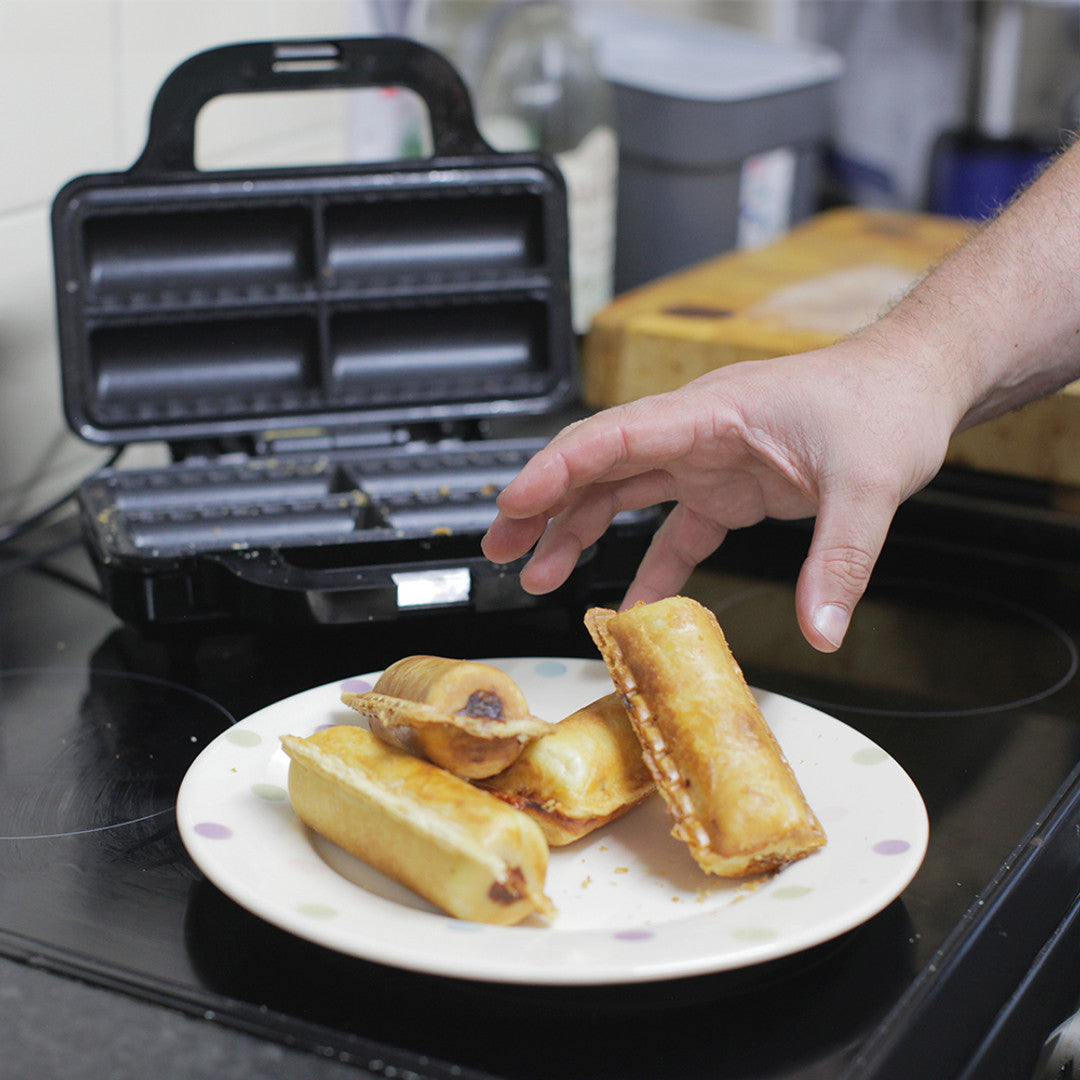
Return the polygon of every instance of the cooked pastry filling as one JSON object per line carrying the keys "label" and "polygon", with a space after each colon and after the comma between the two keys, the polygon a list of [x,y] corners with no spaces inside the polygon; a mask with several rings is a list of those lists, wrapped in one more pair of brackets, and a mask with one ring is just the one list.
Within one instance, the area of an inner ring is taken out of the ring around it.
{"label": "cooked pastry filling", "polygon": [[464,779],[478,779],[495,775],[513,763],[527,744],[550,731],[554,724],[532,715],[520,687],[505,672],[484,663],[418,654],[397,660],[380,675],[372,692],[343,691],[342,701],[366,718],[371,730],[380,740],[420,756]]}
{"label": "cooked pastry filling", "polygon": [[510,905],[516,903],[527,895],[527,882],[521,866],[512,866],[507,872],[506,877],[502,880],[493,882],[488,892],[488,896],[494,903]]}
{"label": "cooked pastry filling", "polygon": [[497,693],[487,690],[479,690],[470,694],[466,704],[459,712],[464,715],[475,717],[500,720],[504,718],[503,703],[502,699]]}

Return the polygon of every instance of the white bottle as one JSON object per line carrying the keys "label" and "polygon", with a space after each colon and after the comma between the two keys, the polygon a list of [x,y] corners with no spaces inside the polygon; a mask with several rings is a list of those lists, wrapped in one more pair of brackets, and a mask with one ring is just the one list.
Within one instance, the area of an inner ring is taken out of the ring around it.
{"label": "white bottle", "polygon": [[588,330],[593,315],[612,298],[615,245],[615,214],[618,150],[611,90],[599,73],[590,44],[575,25],[571,14],[562,3],[524,1],[511,6],[498,28],[477,91],[478,124],[484,136],[495,149],[505,151],[541,151],[553,155],[566,181],[568,197],[572,309],[574,328],[580,334]]}

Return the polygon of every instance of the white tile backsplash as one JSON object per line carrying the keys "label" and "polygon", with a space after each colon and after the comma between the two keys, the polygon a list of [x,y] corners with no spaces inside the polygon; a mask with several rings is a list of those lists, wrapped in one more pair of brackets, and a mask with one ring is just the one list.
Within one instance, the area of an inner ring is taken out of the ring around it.
{"label": "white tile backsplash", "polygon": [[[178,62],[201,49],[234,41],[291,37],[329,37],[372,30],[361,0],[0,0],[0,522],[28,510],[101,460],[101,450],[88,447],[68,431],[61,404],[55,322],[49,211],[54,195],[67,180],[79,174],[127,169],[142,150],[151,103],[161,81]],[[277,109],[224,105],[199,128],[207,165],[316,162],[322,154],[344,157],[348,115],[342,101],[318,103],[314,95],[308,103],[282,102]]]}

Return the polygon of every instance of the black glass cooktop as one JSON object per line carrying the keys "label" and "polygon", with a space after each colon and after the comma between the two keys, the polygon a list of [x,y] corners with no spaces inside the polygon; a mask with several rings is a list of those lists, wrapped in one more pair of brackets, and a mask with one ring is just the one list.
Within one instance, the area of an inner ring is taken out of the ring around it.
{"label": "black glass cooktop", "polygon": [[[792,581],[804,537],[797,529],[766,527],[737,540],[686,588],[716,611],[751,683],[812,703],[865,732],[894,756],[919,786],[931,816],[931,844],[920,874],[900,898],[861,928],[805,953],[745,971],[644,985],[582,988],[507,987],[413,974],[349,958],[299,940],[246,912],[200,876],[180,844],[172,807],[187,766],[219,732],[255,710],[305,688],[379,667],[410,652],[456,655],[595,655],[576,610],[415,619],[376,628],[204,627],[154,636],[120,623],[101,600],[71,522],[61,522],[39,543],[73,542],[39,564],[8,551],[0,561],[0,954],[13,1001],[30,1011],[40,979],[53,979],[56,1010],[85,1008],[70,993],[108,991],[93,1053],[133,1056],[131,1030],[115,1030],[133,1003],[185,1021],[184,1045],[213,1047],[216,1076],[335,1075],[498,1077],[504,1080],[959,1075],[889,1070],[905,1042],[930,1039],[922,1018],[945,985],[939,969],[965,971],[958,936],[1011,887],[1015,868],[1051,842],[1048,813],[1080,759],[1079,570],[1055,560],[984,553],[960,543],[907,542],[899,528],[840,653],[822,657],[803,643],[794,622]],[[15,1060],[37,1061],[46,1041],[16,1024]],[[1047,1032],[1080,988],[1061,979],[1044,1017]],[[191,1059],[168,1054],[152,1071],[191,1076]],[[1051,888],[1042,902],[1051,927],[1065,916]],[[47,1039],[51,1051],[80,1028],[58,1023]],[[990,995],[989,974],[967,993]],[[971,1058],[966,1045],[952,1047],[956,1062]],[[1034,1028],[1017,1060],[1039,1041]],[[1066,872],[1059,888],[1076,888]]]}

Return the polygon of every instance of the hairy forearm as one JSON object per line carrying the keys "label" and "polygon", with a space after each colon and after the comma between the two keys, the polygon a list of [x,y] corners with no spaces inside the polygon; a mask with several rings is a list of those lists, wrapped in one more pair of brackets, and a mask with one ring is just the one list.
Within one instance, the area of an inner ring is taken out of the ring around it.
{"label": "hairy forearm", "polygon": [[1058,158],[1035,183],[931,272],[910,294],[864,334],[892,353],[900,341],[923,377],[934,384],[948,403],[956,430],[967,428],[1057,389],[1080,376],[1080,148],[1078,144]]}

